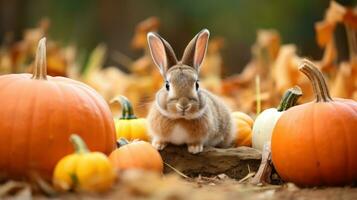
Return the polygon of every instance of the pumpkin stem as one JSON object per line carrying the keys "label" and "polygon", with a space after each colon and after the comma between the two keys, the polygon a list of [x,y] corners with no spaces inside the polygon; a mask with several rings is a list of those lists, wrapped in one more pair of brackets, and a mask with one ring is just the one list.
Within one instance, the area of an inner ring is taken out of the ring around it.
{"label": "pumpkin stem", "polygon": [[74,147],[76,153],[80,154],[81,153],[88,153],[89,151],[86,144],[79,135],[75,134],[72,134],[70,137],[70,141],[71,141]]}
{"label": "pumpkin stem", "polygon": [[121,104],[122,110],[122,115],[120,119],[135,119],[137,118],[134,113],[133,108],[129,100],[124,96],[119,95],[121,96],[116,97],[110,101],[110,103],[114,103],[117,102]]}
{"label": "pumpkin stem", "polygon": [[316,97],[316,102],[326,102],[333,101],[329,93],[329,91],[325,80],[321,71],[316,67],[314,63],[313,63],[307,59],[303,59],[302,63],[300,65],[299,70],[307,76],[312,84],[313,90]]}
{"label": "pumpkin stem", "polygon": [[47,73],[46,54],[46,39],[44,36],[39,42],[36,54],[35,63],[35,65],[33,69],[33,74],[32,79],[41,80],[47,80]]}
{"label": "pumpkin stem", "polygon": [[296,86],[292,87],[294,88],[289,88],[284,94],[280,102],[278,107],[277,108],[278,111],[281,112],[287,110],[291,107],[295,106],[298,100],[302,95],[302,92],[300,87]]}
{"label": "pumpkin stem", "polygon": [[117,140],[116,144],[117,142],[117,147],[119,148],[125,145],[129,144],[129,141],[124,138],[120,138],[119,140]]}

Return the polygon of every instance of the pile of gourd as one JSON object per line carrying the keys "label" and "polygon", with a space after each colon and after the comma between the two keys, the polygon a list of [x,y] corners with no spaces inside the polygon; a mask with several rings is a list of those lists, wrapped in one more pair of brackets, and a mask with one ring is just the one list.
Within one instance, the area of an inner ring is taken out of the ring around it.
{"label": "pile of gourd", "polygon": [[272,160],[275,168],[282,179],[304,186],[335,185],[343,185],[352,183],[357,180],[357,102],[351,99],[331,98],[328,88],[323,75],[313,63],[305,59],[301,63],[299,70],[307,76],[312,85],[315,97],[315,101],[295,106],[297,100],[302,94],[301,90],[297,87],[287,90],[277,110],[273,108],[266,110],[259,115],[256,120],[253,127],[253,147],[262,150],[264,144],[271,142]]}
{"label": "pile of gourd", "polygon": [[[113,184],[116,178],[116,171],[129,168],[137,168],[155,171],[161,173],[163,169],[163,162],[159,153],[149,143],[142,141],[134,141],[130,143],[120,142],[120,146],[116,150],[116,133],[111,112],[107,103],[95,90],[80,82],[68,78],[47,76],[46,69],[46,41],[44,37],[39,43],[32,74],[11,74],[0,76],[0,84],[2,88],[0,95],[3,107],[0,111],[0,131],[2,138],[0,142],[0,178],[26,179],[35,173],[45,179],[49,180],[53,179],[54,186],[60,190],[103,191],[109,189]],[[134,123],[132,131],[141,131]],[[124,116],[124,120],[133,118],[133,116]],[[131,124],[121,124],[128,128]],[[74,146],[75,153],[71,154]]]}
{"label": "pile of gourd", "polygon": [[[0,97],[3,107],[0,111],[0,131],[2,138],[0,142],[0,177],[20,179],[28,177],[32,173],[37,173],[46,179],[52,179],[55,187],[62,190],[104,191],[110,188],[116,179],[117,170],[136,168],[163,173],[163,162],[161,156],[147,141],[146,120],[135,116],[131,104],[123,95],[112,101],[121,103],[123,112],[122,117],[114,120],[107,103],[96,91],[83,83],[62,77],[52,77],[46,75],[46,42],[43,38],[39,43],[32,74],[9,74],[0,77]],[[342,185],[357,181],[357,102],[347,99],[332,99],[322,74],[311,62],[304,60],[300,69],[311,81],[317,101],[294,106],[302,92],[298,87],[290,88],[284,96],[278,108],[267,109],[259,115],[255,122],[246,114],[239,112],[232,113],[238,128],[235,146],[252,146],[260,150],[266,142],[271,142],[273,162],[279,175],[285,180],[294,182],[301,185]],[[122,139],[116,145],[116,138],[125,138],[133,142]]]}

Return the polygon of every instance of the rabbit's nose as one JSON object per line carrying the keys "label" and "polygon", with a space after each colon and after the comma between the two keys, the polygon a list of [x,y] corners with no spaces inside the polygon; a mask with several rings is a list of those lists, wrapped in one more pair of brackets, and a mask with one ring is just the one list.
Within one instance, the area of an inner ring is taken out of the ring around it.
{"label": "rabbit's nose", "polygon": [[181,111],[185,111],[189,109],[190,109],[191,105],[189,104],[182,105],[180,104],[176,104],[176,106],[177,110]]}

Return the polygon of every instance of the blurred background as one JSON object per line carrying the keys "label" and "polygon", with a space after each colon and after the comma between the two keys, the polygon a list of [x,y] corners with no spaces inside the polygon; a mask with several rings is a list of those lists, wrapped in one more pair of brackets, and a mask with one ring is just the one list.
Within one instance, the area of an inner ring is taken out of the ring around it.
{"label": "blurred background", "polygon": [[[84,52],[88,52],[99,43],[106,43],[110,51],[119,51],[133,58],[139,57],[141,52],[132,50],[130,44],[137,23],[151,16],[157,16],[161,21],[159,33],[169,41],[180,58],[185,46],[194,35],[203,28],[208,28],[213,36],[222,36],[225,40],[225,46],[222,52],[225,67],[224,74],[227,75],[233,72],[239,72],[251,58],[251,47],[255,40],[257,29],[275,28],[280,34],[282,43],[292,43],[297,44],[297,52],[317,59],[322,56],[322,51],[315,42],[314,22],[323,19],[324,13],[329,4],[329,0],[227,0],[223,1],[209,0],[202,1],[182,0],[177,1],[171,0],[156,0],[152,1],[140,0],[63,0],[59,1],[53,0],[0,0],[0,38],[4,38],[5,34],[11,33],[15,40],[19,40],[26,28],[33,27],[44,17],[48,17],[52,23],[47,36],[65,45],[73,43]],[[344,59],[348,56],[344,29],[340,27],[336,32],[338,49],[340,50],[339,59]],[[337,0],[343,5],[349,6],[356,5],[356,0]],[[116,64],[109,56],[105,62],[109,64]]]}
{"label": "blurred background", "polygon": [[[255,116],[263,109],[277,106],[286,90],[297,85],[302,88],[303,94],[298,103],[308,102],[314,98],[310,81],[298,69],[302,58],[309,58],[324,74],[332,96],[357,100],[357,17],[356,0],[226,0],[222,1],[212,0],[199,1],[185,0],[156,0],[152,1],[138,0],[56,0],[0,0],[0,74],[31,72],[37,67],[34,63],[38,41],[43,37],[47,37],[47,75],[64,76],[81,81],[93,87],[109,102],[117,95],[124,95],[129,98],[139,116],[145,116],[156,93],[162,86],[163,80],[153,63],[147,47],[146,36],[149,31],[157,31],[173,46],[179,59],[185,47],[195,34],[204,28],[210,29],[211,35],[207,53],[200,71],[200,82],[204,87],[218,95],[234,110],[240,110]],[[115,109],[111,103],[113,110],[119,111],[119,106]]]}

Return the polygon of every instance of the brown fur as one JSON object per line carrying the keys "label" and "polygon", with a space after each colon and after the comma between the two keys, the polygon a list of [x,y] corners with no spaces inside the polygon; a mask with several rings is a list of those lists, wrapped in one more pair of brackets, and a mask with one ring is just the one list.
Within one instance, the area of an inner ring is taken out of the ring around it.
{"label": "brown fur", "polygon": [[[189,143],[197,143],[201,142],[202,138],[206,137],[208,132],[208,124],[200,118],[187,120],[188,119],[171,119],[162,115],[159,111],[155,109],[155,105],[153,105],[153,108],[149,111],[151,111],[149,115],[149,121],[153,124],[151,127],[152,131],[150,132],[155,135],[160,137],[163,142],[171,143],[170,142],[170,141],[164,139],[169,137],[171,133],[173,128],[178,124],[182,126],[190,135],[191,136],[190,141],[186,142]],[[206,116],[202,116],[203,119]]]}
{"label": "brown fur", "polygon": [[148,116],[148,120],[150,123],[150,134],[154,137],[159,137],[162,142],[167,143],[171,143],[165,138],[169,138],[173,127],[178,124],[182,126],[187,132],[191,137],[187,144],[199,143],[203,143],[207,146],[216,146],[227,147],[231,145],[233,135],[232,134],[234,131],[233,122],[231,118],[229,109],[219,100],[212,94],[205,90],[200,90],[206,97],[207,106],[212,109],[208,109],[203,115],[198,118],[194,119],[185,119],[181,118],[177,119],[172,119],[161,114],[157,107],[157,104],[154,103],[151,108]]}

